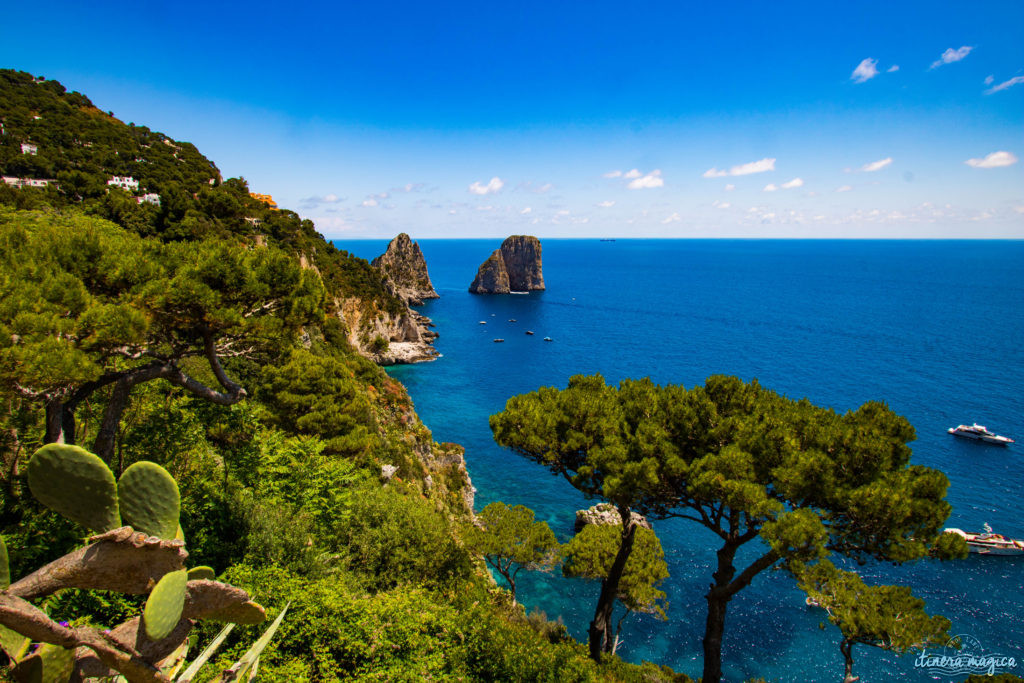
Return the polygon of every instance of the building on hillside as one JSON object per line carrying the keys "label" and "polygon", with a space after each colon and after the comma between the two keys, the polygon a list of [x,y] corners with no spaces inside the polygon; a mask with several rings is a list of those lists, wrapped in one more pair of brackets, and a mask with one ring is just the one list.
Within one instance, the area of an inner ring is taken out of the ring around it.
{"label": "building on hillside", "polygon": [[262,225],[262,220],[257,217],[245,217],[244,220],[249,224],[255,227]]}
{"label": "building on hillside", "polygon": [[273,199],[271,195],[267,194],[254,193],[250,192],[250,196],[257,200],[262,202],[268,205],[272,209],[276,209],[278,208],[276,203]]}
{"label": "building on hillside", "polygon": [[18,188],[28,187],[45,188],[51,183],[56,183],[56,179],[38,179],[3,176],[2,179],[5,184]]}
{"label": "building on hillside", "polygon": [[22,143],[20,146],[21,152],[22,154],[37,155],[38,149],[37,145],[32,144],[28,143]]}
{"label": "building on hillside", "polygon": [[159,194],[155,193],[148,193],[141,196],[135,198],[138,204],[147,203],[157,206],[161,206],[161,199]]}
{"label": "building on hillside", "polygon": [[130,176],[112,176],[107,182],[108,186],[118,186],[126,191],[130,190],[137,191],[139,188],[139,181]]}

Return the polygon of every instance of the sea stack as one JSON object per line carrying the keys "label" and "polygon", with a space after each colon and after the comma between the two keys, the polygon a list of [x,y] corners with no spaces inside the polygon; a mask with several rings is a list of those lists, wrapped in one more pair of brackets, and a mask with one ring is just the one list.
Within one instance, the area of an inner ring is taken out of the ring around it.
{"label": "sea stack", "polygon": [[541,245],[539,239],[533,236],[515,235],[507,238],[498,250],[492,253],[480,267],[468,291],[478,294],[506,294],[510,292],[521,292],[541,290],[545,289],[542,272]]}
{"label": "sea stack", "polygon": [[394,294],[410,305],[421,305],[424,299],[439,298],[431,283],[427,269],[426,263],[419,246],[405,233],[401,233],[390,242],[385,253],[373,260],[371,265],[379,269],[390,284]]}

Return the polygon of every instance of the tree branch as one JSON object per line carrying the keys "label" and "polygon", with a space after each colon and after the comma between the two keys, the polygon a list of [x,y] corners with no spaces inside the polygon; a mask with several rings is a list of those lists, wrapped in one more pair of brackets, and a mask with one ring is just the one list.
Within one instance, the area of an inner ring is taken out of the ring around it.
{"label": "tree branch", "polygon": [[725,592],[730,597],[747,586],[758,573],[766,569],[780,559],[781,555],[774,550],[770,550],[753,562],[730,582],[725,588]]}

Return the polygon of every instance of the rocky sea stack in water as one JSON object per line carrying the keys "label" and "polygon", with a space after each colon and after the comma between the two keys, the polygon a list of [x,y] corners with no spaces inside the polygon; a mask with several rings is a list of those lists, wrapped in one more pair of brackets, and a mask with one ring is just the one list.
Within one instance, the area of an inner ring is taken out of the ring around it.
{"label": "rocky sea stack in water", "polygon": [[345,311],[345,319],[363,332],[353,343],[376,362],[385,365],[422,362],[437,359],[438,353],[431,343],[438,337],[429,318],[411,309],[411,305],[421,305],[424,299],[440,298],[432,286],[421,250],[404,232],[391,241],[385,253],[373,260],[371,265],[380,271],[387,289],[402,302],[405,310],[396,315],[379,315],[367,321],[367,325],[360,325],[360,311]]}
{"label": "rocky sea stack in water", "polygon": [[424,299],[439,298],[431,283],[427,269],[426,263],[419,246],[405,233],[401,233],[390,242],[385,253],[373,260],[372,265],[380,270],[390,284],[394,294],[411,305],[421,305]]}
{"label": "rocky sea stack in water", "polygon": [[539,240],[532,236],[515,235],[508,237],[496,251],[481,265],[469,291],[478,294],[491,293],[495,294],[541,290],[545,289],[542,272],[541,245]]}

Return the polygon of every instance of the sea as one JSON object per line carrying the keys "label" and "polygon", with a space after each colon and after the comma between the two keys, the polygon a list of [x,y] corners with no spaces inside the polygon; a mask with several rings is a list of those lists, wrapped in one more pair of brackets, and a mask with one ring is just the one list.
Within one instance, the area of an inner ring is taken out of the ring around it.
{"label": "sea", "polygon": [[[479,266],[501,241],[482,240],[419,240],[439,298],[418,308],[436,324],[438,361],[387,369],[408,388],[419,415],[437,440],[463,443],[479,509],[495,500],[528,506],[564,541],[572,536],[575,511],[593,504],[561,478],[494,443],[487,421],[512,396],[545,386],[564,387],[573,374],[601,373],[609,383],[639,377],[691,387],[718,373],[754,380],[780,393],[845,412],[871,400],[882,401],[915,426],[912,462],[942,470],[949,478],[950,526],[978,532],[986,522],[1003,535],[1024,539],[1024,241],[542,239],[545,291],[519,295],[470,295],[467,290]],[[932,613],[946,616],[967,646],[958,652],[980,655],[974,673],[995,661],[995,671],[1024,675],[1024,558],[970,555],[965,561],[847,565],[869,582],[909,585]],[[730,602],[723,648],[724,680],[831,681],[843,678],[840,634],[821,610],[806,605],[792,578],[782,571],[765,571]],[[650,660],[696,677],[701,673],[706,602],[717,538],[691,521],[654,521],[672,575],[662,585],[669,603],[667,621],[634,614],[625,619],[620,655],[628,661]],[[565,579],[557,573],[532,573],[519,581],[518,598],[528,608],[560,621],[582,642],[600,590],[596,582]],[[929,668],[917,652],[899,656],[865,644],[854,647],[854,672],[865,682],[963,680],[968,673]],[[1006,448],[955,438],[946,429],[975,421],[1019,442]],[[338,247],[369,260],[385,251],[387,241],[334,241]],[[931,654],[955,653],[934,645]]]}

